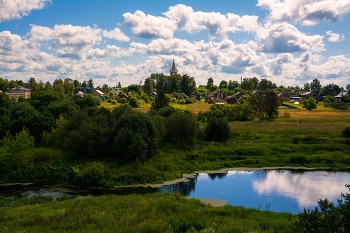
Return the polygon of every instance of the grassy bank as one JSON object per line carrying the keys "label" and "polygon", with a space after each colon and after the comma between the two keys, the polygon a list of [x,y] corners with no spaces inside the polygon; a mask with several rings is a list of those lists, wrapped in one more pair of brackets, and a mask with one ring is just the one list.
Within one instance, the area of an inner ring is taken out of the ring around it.
{"label": "grassy bank", "polygon": [[124,232],[219,232],[292,232],[292,222],[297,216],[285,213],[276,213],[230,206],[218,207],[212,207],[194,199],[186,199],[174,194],[149,194],[142,195],[91,197],[79,197],[73,200],[58,201],[49,199],[45,204],[25,205],[19,203],[0,209],[0,232]]}

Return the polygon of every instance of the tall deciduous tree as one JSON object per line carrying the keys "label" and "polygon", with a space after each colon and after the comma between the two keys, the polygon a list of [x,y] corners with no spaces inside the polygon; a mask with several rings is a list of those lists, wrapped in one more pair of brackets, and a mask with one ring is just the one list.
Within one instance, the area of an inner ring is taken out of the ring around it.
{"label": "tall deciduous tree", "polygon": [[151,106],[151,109],[159,111],[158,110],[160,109],[164,107],[165,107],[169,106],[170,100],[168,96],[167,97],[163,91],[160,91]]}
{"label": "tall deciduous tree", "polygon": [[189,76],[186,73],[184,76],[183,74],[180,83],[181,92],[185,93],[186,95],[190,96],[193,91],[195,90],[196,86],[196,84],[194,78]]}
{"label": "tall deciduous tree", "polygon": [[227,89],[228,88],[228,84],[227,81],[223,80],[222,80],[219,85],[219,88],[222,89]]}
{"label": "tall deciduous tree", "polygon": [[242,82],[241,87],[243,90],[253,90],[254,88],[254,81],[252,79],[248,78],[244,78]]}
{"label": "tall deciduous tree", "polygon": [[60,79],[56,79],[53,84],[53,90],[55,91],[63,94],[64,92],[64,84],[62,80]]}
{"label": "tall deciduous tree", "polygon": [[74,81],[72,79],[68,78],[67,78],[65,79],[64,80],[64,93],[68,95],[69,95],[73,94],[75,89],[74,85]]}
{"label": "tall deciduous tree", "polygon": [[310,83],[310,87],[311,91],[317,94],[319,94],[320,91],[322,86],[321,85],[319,80],[317,79],[315,79],[311,82],[313,83]]}
{"label": "tall deciduous tree", "polygon": [[148,94],[152,93],[154,91],[153,84],[151,78],[147,78],[144,83],[144,92]]}
{"label": "tall deciduous tree", "polygon": [[208,79],[206,87],[208,90],[210,87],[210,86],[214,85],[214,82],[212,77],[208,78]]}

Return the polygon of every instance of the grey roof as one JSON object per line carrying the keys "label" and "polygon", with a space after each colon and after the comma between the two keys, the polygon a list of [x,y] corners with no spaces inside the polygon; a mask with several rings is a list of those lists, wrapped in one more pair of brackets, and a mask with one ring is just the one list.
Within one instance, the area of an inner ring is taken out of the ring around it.
{"label": "grey roof", "polygon": [[177,73],[178,71],[176,68],[175,63],[175,59],[173,59],[173,62],[170,70],[168,71],[171,73]]}
{"label": "grey roof", "polygon": [[346,91],[342,91],[336,96],[333,97],[337,98],[341,98],[343,96],[347,96],[348,94],[348,92]]}

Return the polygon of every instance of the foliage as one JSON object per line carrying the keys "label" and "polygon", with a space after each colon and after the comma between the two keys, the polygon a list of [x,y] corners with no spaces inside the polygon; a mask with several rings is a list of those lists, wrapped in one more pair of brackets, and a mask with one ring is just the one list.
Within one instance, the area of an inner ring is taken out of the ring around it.
{"label": "foliage", "polygon": [[1,144],[4,146],[6,151],[13,154],[16,154],[22,151],[27,149],[34,148],[34,137],[32,137],[27,129],[23,128],[24,129],[13,137],[9,132],[7,132],[5,137],[1,140]]}
{"label": "foliage", "polygon": [[166,137],[168,142],[172,143],[180,147],[181,148],[189,148],[195,145],[196,141],[196,137],[198,128],[198,124],[196,118],[190,114],[189,113],[181,112],[175,112],[168,118],[166,126],[167,131],[167,135]]}
{"label": "foliage", "polygon": [[139,102],[137,98],[136,97],[132,97],[129,99],[129,103],[132,108],[138,108],[139,106]]}
{"label": "foliage", "polygon": [[314,98],[306,98],[308,99],[303,99],[302,103],[302,107],[310,111],[317,108],[317,106],[316,102]]}
{"label": "foliage", "polygon": [[151,78],[147,78],[144,83],[144,92],[147,94],[149,94],[153,92],[154,91],[153,86],[153,84]]}
{"label": "foliage", "polygon": [[[303,212],[298,214],[298,219],[294,223],[294,228],[295,232],[303,232],[307,233],[318,232],[316,233],[350,232],[350,194],[342,194],[342,199],[338,201],[337,205],[331,202],[326,199],[320,199],[318,202],[318,206],[312,210],[308,209],[304,209]],[[350,189],[350,184],[345,186]]]}
{"label": "foliage", "polygon": [[310,83],[310,87],[311,91],[317,94],[319,94],[320,91],[322,86],[321,85],[319,80],[317,79],[315,79],[311,82],[313,83]]}
{"label": "foliage", "polygon": [[343,137],[348,138],[350,138],[350,127],[346,127],[342,132]]}
{"label": "foliage", "polygon": [[68,133],[68,129],[69,121],[61,115],[60,115],[58,119],[56,121],[56,127],[51,129],[51,132],[44,131],[42,137],[43,145],[51,147],[61,147],[63,144],[66,138]]}
{"label": "foliage", "polygon": [[157,111],[164,107],[165,107],[169,106],[170,98],[168,96],[167,97],[163,91],[161,91],[157,94],[159,95],[156,97],[154,102],[152,103],[151,108],[152,109]]}
{"label": "foliage", "polygon": [[116,156],[125,160],[130,161],[143,160],[149,158],[155,154],[158,148],[157,134],[157,130],[153,122],[149,117],[144,114],[139,113],[123,114],[117,122],[115,128],[115,132],[116,132],[113,143],[113,151]]}
{"label": "foliage", "polygon": [[101,100],[97,97],[92,96],[91,94],[87,94],[87,95],[82,96],[84,97],[78,96],[76,95],[74,98],[75,104],[77,104],[81,109],[85,108],[101,106],[100,105]]}
{"label": "foliage", "polygon": [[100,162],[89,162],[82,168],[78,167],[73,167],[73,171],[75,176],[74,178],[74,182],[78,185],[83,186],[101,186],[103,183],[105,176],[105,170],[104,165]]}
{"label": "foliage", "polygon": [[225,117],[211,117],[209,121],[205,130],[207,137],[206,139],[209,141],[224,142],[226,142],[230,136],[230,127],[228,121]]}
{"label": "foliage", "polygon": [[268,89],[266,91],[258,90],[254,93],[252,95],[249,102],[256,111],[259,118],[260,119],[265,115],[269,117],[270,118],[277,117],[279,113],[278,110],[280,102],[279,102],[278,98],[277,93],[272,90]]}

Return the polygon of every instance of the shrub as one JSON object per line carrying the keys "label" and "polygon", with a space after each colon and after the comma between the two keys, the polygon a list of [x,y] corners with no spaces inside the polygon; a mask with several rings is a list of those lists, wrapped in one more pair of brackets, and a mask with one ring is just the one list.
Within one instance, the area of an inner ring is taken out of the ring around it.
{"label": "shrub", "polygon": [[81,169],[77,167],[73,167],[73,170],[75,174],[75,183],[79,185],[87,185],[98,186],[102,184],[105,177],[105,170],[104,165],[100,162],[90,162],[92,163],[87,163],[84,168]]}
{"label": "shrub", "polygon": [[138,99],[135,97],[131,97],[129,101],[130,106],[133,108],[138,108],[139,106]]}
{"label": "shrub", "polygon": [[343,137],[348,138],[350,138],[350,127],[346,127],[342,132]]}
{"label": "shrub", "polygon": [[110,102],[112,105],[116,105],[116,101],[114,100]]}
{"label": "shrub", "polygon": [[127,99],[125,98],[119,98],[118,97],[117,102],[123,104],[127,102]]}
{"label": "shrub", "polygon": [[230,127],[228,121],[225,117],[211,117],[209,121],[206,128],[205,132],[207,136],[207,140],[210,141],[223,142],[227,141],[230,135]]}
{"label": "shrub", "polygon": [[157,128],[155,126],[153,121],[149,117],[142,113],[130,113],[128,114],[123,114],[119,119],[116,124],[115,129],[116,134],[113,141],[113,151],[116,155],[124,160],[131,161],[142,160],[146,158],[150,158],[157,150],[158,146]]}
{"label": "shrub", "polygon": [[[318,206],[312,210],[304,208],[303,212],[299,213],[297,219],[294,223],[294,232],[315,232],[319,233],[338,232],[350,232],[350,194],[341,194],[342,198],[341,200],[338,200],[338,206],[326,199],[320,199],[318,202]],[[350,188],[348,183],[345,187]]]}

